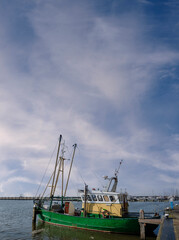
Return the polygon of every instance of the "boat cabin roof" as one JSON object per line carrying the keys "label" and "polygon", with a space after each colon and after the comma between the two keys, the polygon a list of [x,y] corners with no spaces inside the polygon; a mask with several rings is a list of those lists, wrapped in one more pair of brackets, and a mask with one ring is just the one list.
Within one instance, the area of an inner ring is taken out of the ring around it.
{"label": "boat cabin roof", "polygon": [[[126,202],[127,195],[122,193],[110,192],[105,192],[93,190],[93,191],[88,192],[87,197],[87,202],[94,203],[110,203],[108,204],[115,203],[121,203],[125,200]],[[83,203],[85,201],[85,197],[84,193],[81,193],[81,199]]]}

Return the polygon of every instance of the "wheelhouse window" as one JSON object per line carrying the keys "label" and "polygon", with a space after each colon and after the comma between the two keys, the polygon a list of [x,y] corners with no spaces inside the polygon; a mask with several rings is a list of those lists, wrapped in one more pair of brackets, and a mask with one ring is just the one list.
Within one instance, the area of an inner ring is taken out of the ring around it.
{"label": "wheelhouse window", "polygon": [[109,197],[106,195],[103,196],[105,202],[109,202]]}
{"label": "wheelhouse window", "polygon": [[98,201],[103,201],[103,199],[102,195],[97,195]]}
{"label": "wheelhouse window", "polygon": [[[87,200],[88,201],[92,201],[92,199],[90,195],[87,195],[86,201]],[[81,196],[83,201],[85,201],[85,196],[83,195]]]}
{"label": "wheelhouse window", "polygon": [[109,197],[111,202],[115,202],[116,201],[114,196],[110,195]]}
{"label": "wheelhouse window", "polygon": [[97,201],[97,199],[96,195],[91,195],[93,201]]}
{"label": "wheelhouse window", "polygon": [[87,201],[92,201],[92,199],[90,195],[87,195]]}

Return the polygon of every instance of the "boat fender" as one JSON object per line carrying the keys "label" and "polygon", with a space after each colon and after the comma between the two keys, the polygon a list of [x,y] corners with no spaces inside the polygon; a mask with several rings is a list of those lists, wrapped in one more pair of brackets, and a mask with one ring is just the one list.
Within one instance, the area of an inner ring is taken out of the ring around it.
{"label": "boat fender", "polygon": [[105,210],[102,212],[103,218],[109,218],[109,211]]}
{"label": "boat fender", "polygon": [[169,214],[165,214],[164,216],[167,220],[169,218]]}

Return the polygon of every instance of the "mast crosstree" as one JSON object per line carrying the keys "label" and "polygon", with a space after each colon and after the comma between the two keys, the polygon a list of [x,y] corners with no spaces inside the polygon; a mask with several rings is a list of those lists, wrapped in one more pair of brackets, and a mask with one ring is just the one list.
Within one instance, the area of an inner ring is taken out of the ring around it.
{"label": "mast crosstree", "polygon": [[[108,176],[104,176],[105,181],[106,180],[109,180],[109,183],[107,187],[106,186],[106,191],[109,192],[116,192],[118,181],[118,175],[120,167],[123,161],[122,159],[119,164],[119,165],[118,169],[115,170],[114,177],[109,178]],[[112,183],[113,182],[114,182],[112,188],[111,186]],[[110,191],[110,186],[111,187],[111,189]]]}
{"label": "mast crosstree", "polygon": [[[65,145],[66,144],[62,143],[62,135],[60,135],[56,159],[55,163],[55,167],[53,172],[45,189],[41,197],[41,199],[43,198],[46,191],[48,187],[51,187],[50,196],[50,209],[51,209],[54,196],[55,196],[55,192],[59,181],[60,174],[61,172],[61,203],[63,206],[63,199],[66,195],[67,190],[71,172],[72,167],[76,149],[77,148],[77,144],[74,144],[73,147],[74,147],[72,157],[68,175],[66,184],[64,192],[64,160],[66,160],[64,156],[65,152]],[[51,186],[49,185],[51,181]],[[61,149],[61,153],[60,155],[60,151]]]}

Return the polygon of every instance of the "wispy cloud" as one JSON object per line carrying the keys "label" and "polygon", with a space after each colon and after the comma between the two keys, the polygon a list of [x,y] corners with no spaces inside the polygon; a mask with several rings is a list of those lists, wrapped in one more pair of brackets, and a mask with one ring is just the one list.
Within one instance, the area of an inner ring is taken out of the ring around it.
{"label": "wispy cloud", "polygon": [[[74,167],[73,183],[78,185],[79,180],[77,168],[82,167],[87,176],[85,179],[94,185],[97,179],[91,180],[89,176],[91,172],[98,172],[106,174],[107,168],[113,173],[113,167],[119,159],[124,158],[128,164],[129,170],[124,170],[126,175],[132,170],[136,171],[138,164],[152,168],[149,174],[153,171],[160,173],[167,168],[171,172],[179,171],[178,152],[178,127],[174,123],[177,116],[177,65],[179,58],[179,53],[173,44],[166,43],[161,36],[155,36],[153,29],[162,27],[163,23],[159,22],[156,26],[143,7],[156,7],[153,1],[136,1],[136,7],[131,7],[129,11],[125,11],[125,7],[129,4],[127,1],[120,6],[122,10],[117,14],[112,5],[99,7],[95,1],[78,1],[79,4],[66,2],[34,1],[31,6],[24,4],[16,7],[21,14],[19,18],[12,5],[5,6],[6,11],[12,11],[16,20],[13,24],[5,14],[1,15],[0,62],[1,73],[0,82],[0,131],[1,135],[0,142],[1,157],[0,162],[6,168],[7,172],[11,170],[7,163],[14,162],[15,170],[11,175],[1,175],[4,180],[7,176],[7,184],[12,184],[13,179],[24,183],[33,184],[27,180],[33,178],[35,182],[39,182],[55,146],[58,136],[61,132],[69,144],[78,143],[80,150],[77,154],[77,160]],[[161,103],[163,99],[173,107],[170,111],[170,119],[162,117],[170,110]],[[170,92],[166,90],[165,98],[160,99],[166,82],[172,87]],[[21,32],[26,29],[25,34],[19,37],[16,22]],[[17,28],[17,33],[12,31],[13,26]],[[47,175],[52,171],[52,162]],[[21,175],[17,177],[21,169]],[[116,2],[116,6],[121,5]],[[174,96],[171,91],[175,91]],[[0,169],[0,174],[4,171]],[[6,22],[5,27],[2,23]]]}
{"label": "wispy cloud", "polygon": [[139,3],[148,4],[152,4],[152,1],[146,0],[138,0]]}
{"label": "wispy cloud", "polygon": [[167,183],[172,183],[178,185],[179,183],[179,178],[174,177],[170,177],[166,175],[162,174],[159,175],[159,176],[161,180]]}

